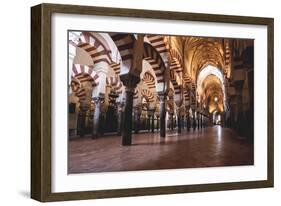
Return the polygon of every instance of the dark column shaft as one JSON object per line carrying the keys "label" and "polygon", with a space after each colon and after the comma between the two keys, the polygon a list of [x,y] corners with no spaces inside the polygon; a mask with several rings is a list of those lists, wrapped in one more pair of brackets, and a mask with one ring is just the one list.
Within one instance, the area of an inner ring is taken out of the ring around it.
{"label": "dark column shaft", "polygon": [[100,113],[101,112],[100,109],[101,109],[100,106],[101,106],[100,99],[99,97],[97,97],[93,98],[93,99],[95,103],[95,109],[93,119],[93,138],[94,138],[98,137],[99,129]]}
{"label": "dark column shaft", "polygon": [[118,118],[118,126],[117,131],[118,135],[121,135],[122,131],[122,127],[123,117],[123,111],[120,111],[119,109]]}
{"label": "dark column shaft", "polygon": [[174,122],[173,115],[170,115],[170,124],[171,130],[174,130]]}
{"label": "dark column shaft", "polygon": [[186,123],[187,131],[190,131],[190,119],[188,114],[186,117]]}
{"label": "dark column shaft", "polygon": [[178,133],[181,133],[181,118],[180,111],[178,111],[177,114],[177,123]]}
{"label": "dark column shaft", "polygon": [[165,101],[165,97],[163,96],[161,97],[160,95],[160,135],[161,137],[165,137],[166,133],[166,114]]}
{"label": "dark column shaft", "polygon": [[154,134],[154,114],[153,112],[151,119],[152,119],[151,126],[151,130]]}
{"label": "dark column shaft", "polygon": [[151,117],[152,116],[148,115],[147,124],[147,130],[150,131],[151,127],[150,122],[151,124]]}
{"label": "dark column shaft", "polygon": [[126,93],[126,99],[124,113],[124,122],[122,136],[122,145],[131,145],[131,141],[132,123],[132,117],[133,99],[133,91],[127,90]]}
{"label": "dark column shaft", "polygon": [[134,115],[134,121],[135,133],[138,133],[140,129],[140,114],[137,112],[135,112]]}
{"label": "dark column shaft", "polygon": [[81,136],[80,137],[84,136],[85,132],[85,124],[86,112],[81,110],[81,108],[78,114],[77,129],[77,135]]}
{"label": "dark column shaft", "polygon": [[157,132],[159,129],[159,117],[157,117],[156,128]]}

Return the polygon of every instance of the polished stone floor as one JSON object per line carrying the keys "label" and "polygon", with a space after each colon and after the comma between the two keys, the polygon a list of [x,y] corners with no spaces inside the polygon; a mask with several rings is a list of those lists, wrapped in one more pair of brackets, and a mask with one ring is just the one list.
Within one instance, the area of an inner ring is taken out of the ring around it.
{"label": "polished stone floor", "polygon": [[121,146],[121,137],[117,136],[106,136],[95,139],[88,137],[74,139],[69,141],[69,161],[68,163],[69,173],[101,172],[118,171],[146,170],[161,169],[190,168],[205,167],[224,166],[253,165],[253,144],[236,135],[231,129],[216,126],[189,132],[183,130],[181,134],[177,134],[176,130],[172,132],[167,130],[166,139],[160,138],[158,131],[154,133],[147,133],[133,134],[132,142],[132,146]]}

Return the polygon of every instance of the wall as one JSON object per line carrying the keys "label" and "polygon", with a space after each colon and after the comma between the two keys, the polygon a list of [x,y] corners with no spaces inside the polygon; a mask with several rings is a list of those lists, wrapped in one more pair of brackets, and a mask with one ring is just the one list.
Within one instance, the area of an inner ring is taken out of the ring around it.
{"label": "wall", "polygon": [[[1,31],[0,35],[1,45],[1,90],[1,147],[0,151],[1,173],[0,179],[1,187],[1,205],[29,205],[27,206],[39,205],[39,203],[28,198],[29,194],[30,174],[29,167],[30,161],[29,157],[30,151],[30,49],[30,6],[37,4],[42,2],[36,0],[22,1],[8,0],[1,3]],[[95,200],[63,203],[59,202],[46,205],[104,205],[207,205],[253,205],[257,204],[262,205],[281,205],[276,202],[281,201],[281,163],[281,143],[280,138],[281,134],[280,119],[280,107],[275,107],[275,161],[276,165],[275,170],[275,189],[269,189],[243,190],[234,191],[214,192],[146,197],[123,198],[102,200]],[[45,1],[48,2],[80,4],[101,6],[130,7],[134,8],[172,10],[198,12],[217,13],[239,15],[266,16],[275,17],[275,105],[281,105],[279,89],[281,80],[280,68],[281,50],[280,44],[281,32],[281,19],[280,6],[276,0],[259,1],[231,0],[186,0],[160,1],[143,0],[139,1],[125,0],[120,1],[88,0],[81,1],[69,0],[62,0],[60,1]]]}

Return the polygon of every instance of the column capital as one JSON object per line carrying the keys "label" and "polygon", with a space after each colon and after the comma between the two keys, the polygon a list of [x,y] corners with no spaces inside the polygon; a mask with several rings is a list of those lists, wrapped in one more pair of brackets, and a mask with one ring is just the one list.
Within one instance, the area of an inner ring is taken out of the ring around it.
{"label": "column capital", "polygon": [[136,76],[130,73],[126,73],[128,74],[124,74],[120,75],[120,79],[125,87],[126,91],[134,92],[134,90],[139,82],[140,82],[140,77],[138,76]]}

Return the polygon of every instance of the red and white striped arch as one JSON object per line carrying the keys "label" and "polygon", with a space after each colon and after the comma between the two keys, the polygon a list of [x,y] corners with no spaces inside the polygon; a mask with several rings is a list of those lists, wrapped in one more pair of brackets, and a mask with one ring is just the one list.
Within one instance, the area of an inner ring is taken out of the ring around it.
{"label": "red and white striped arch", "polygon": [[71,77],[74,78],[74,77],[81,83],[88,81],[92,82],[92,86],[94,87],[98,85],[99,83],[99,78],[98,74],[94,71],[93,66],[90,66],[78,64],[73,64],[72,69]]}
{"label": "red and white striped arch", "polygon": [[122,83],[118,77],[108,77],[107,76],[106,81],[107,86],[111,87],[118,95],[122,93],[122,88],[123,84]]}
{"label": "red and white striped arch", "polygon": [[116,75],[120,75],[120,63],[111,62],[109,65],[113,70],[114,71]]}
{"label": "red and white striped arch", "polygon": [[[121,61],[122,67],[120,68],[124,69],[124,72],[128,72],[131,68],[132,65],[134,44],[135,42],[135,38],[132,34],[116,33],[109,33],[109,34],[116,46],[120,54],[122,62]],[[119,68],[119,72],[120,74],[120,70]]]}
{"label": "red and white striped arch", "polygon": [[179,85],[176,79],[175,72],[172,70],[170,70],[170,80],[174,88],[174,92],[175,96],[178,95],[182,94],[181,93],[181,85]]}
{"label": "red and white striped arch", "polygon": [[172,49],[170,50],[171,56],[170,70],[173,70],[178,73],[183,72],[183,61],[181,55],[174,49]]}
{"label": "red and white striped arch", "polygon": [[142,97],[145,97],[149,102],[153,102],[154,100],[154,96],[152,92],[150,90],[146,89],[142,89],[141,93]]}
{"label": "red and white striped arch", "polygon": [[80,36],[79,41],[76,45],[78,47],[83,49],[90,55],[92,59],[94,64],[97,64],[101,62],[106,62],[104,63],[110,64],[111,62],[111,51],[106,49],[106,47],[96,38],[89,32],[82,32]]}
{"label": "red and white striped arch", "polygon": [[166,67],[168,66],[169,52],[168,44],[167,43],[167,39],[163,36],[159,35],[149,34],[147,37],[152,46],[155,48],[160,55]]}
{"label": "red and white striped arch", "polygon": [[145,72],[143,76],[143,80],[147,85],[149,89],[154,89],[156,88],[155,84],[155,80],[152,74],[148,72]]}
{"label": "red and white striped arch", "polygon": [[162,83],[165,81],[164,76],[165,68],[166,68],[164,63],[161,57],[155,48],[154,48],[149,44],[145,42],[144,45],[144,52],[143,56],[144,60],[145,60],[151,65],[153,70],[154,70],[157,81],[157,83]]}

